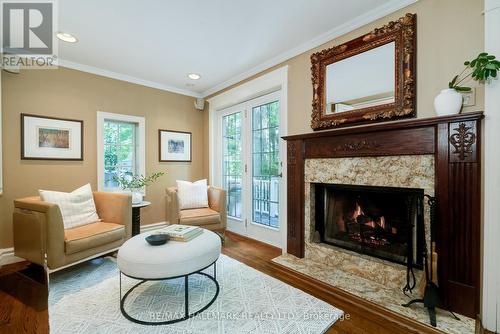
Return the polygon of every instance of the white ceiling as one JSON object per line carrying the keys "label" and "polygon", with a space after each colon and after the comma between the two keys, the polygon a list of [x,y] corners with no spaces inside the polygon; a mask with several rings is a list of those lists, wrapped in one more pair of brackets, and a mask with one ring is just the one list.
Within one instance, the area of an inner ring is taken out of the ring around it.
{"label": "white ceiling", "polygon": [[[59,43],[59,56],[63,66],[193,96],[206,96],[358,27],[401,8],[418,0],[190,0],[58,0],[59,30],[74,34],[79,40],[77,44]],[[203,77],[196,82],[187,78],[187,74],[192,72],[199,73]]]}

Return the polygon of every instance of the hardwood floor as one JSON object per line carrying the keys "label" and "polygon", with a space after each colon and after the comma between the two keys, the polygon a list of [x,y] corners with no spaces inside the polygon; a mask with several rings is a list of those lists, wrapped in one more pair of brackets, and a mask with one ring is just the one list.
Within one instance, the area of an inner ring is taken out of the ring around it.
{"label": "hardwood floor", "polygon": [[43,334],[48,333],[48,312],[47,308],[48,300],[48,291],[43,268],[31,265],[27,262],[22,262],[5,266],[0,269],[0,333],[10,334],[25,333]]}
{"label": "hardwood floor", "polygon": [[[343,334],[347,333],[352,334],[421,333],[442,333],[430,327],[404,318],[390,311],[382,309],[378,306],[342,291],[276,264],[270,260],[282,253],[279,249],[226,231],[226,241],[222,250],[224,254],[323,300],[343,310],[346,315],[345,320],[340,320],[329,329],[327,333]],[[43,334],[48,333],[47,286],[44,277],[43,269],[24,262],[2,267],[0,271],[0,333],[32,333]]]}

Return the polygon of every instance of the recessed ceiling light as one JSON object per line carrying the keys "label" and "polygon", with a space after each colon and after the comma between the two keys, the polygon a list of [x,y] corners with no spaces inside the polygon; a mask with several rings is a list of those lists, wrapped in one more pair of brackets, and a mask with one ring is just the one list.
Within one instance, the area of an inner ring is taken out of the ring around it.
{"label": "recessed ceiling light", "polygon": [[202,76],[196,73],[191,73],[187,75],[189,76],[188,77],[193,80],[199,80],[201,77]]}
{"label": "recessed ceiling light", "polygon": [[65,42],[71,43],[75,43],[79,40],[76,37],[71,34],[62,32],[58,32],[56,35],[58,39],[59,39]]}

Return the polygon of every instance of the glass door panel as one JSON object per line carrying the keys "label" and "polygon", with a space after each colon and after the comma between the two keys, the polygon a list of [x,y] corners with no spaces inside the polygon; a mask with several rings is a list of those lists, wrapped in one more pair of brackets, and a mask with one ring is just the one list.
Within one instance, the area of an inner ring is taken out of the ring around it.
{"label": "glass door panel", "polygon": [[240,219],[242,218],[242,145],[242,112],[237,112],[222,117],[222,145],[223,149],[222,160],[222,180],[223,188],[227,190],[226,199],[228,216]]}
{"label": "glass door panel", "polygon": [[279,101],[274,101],[258,106],[252,107],[252,212],[252,222],[257,224],[274,228],[279,228],[279,204],[280,182],[279,135]]}

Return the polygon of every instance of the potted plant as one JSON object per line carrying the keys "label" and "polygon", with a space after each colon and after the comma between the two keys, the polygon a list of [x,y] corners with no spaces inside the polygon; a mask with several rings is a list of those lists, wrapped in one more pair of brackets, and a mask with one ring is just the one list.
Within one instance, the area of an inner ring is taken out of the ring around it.
{"label": "potted plant", "polygon": [[497,77],[497,73],[500,68],[500,61],[497,60],[496,57],[485,52],[481,52],[475,59],[464,62],[465,69],[450,81],[448,89],[444,89],[434,100],[434,107],[437,114],[439,116],[454,114],[458,114],[462,106],[463,97],[461,92],[470,92],[472,87],[464,86],[468,81],[473,80],[480,82],[487,82],[489,79]]}
{"label": "potted plant", "polygon": [[151,175],[147,176],[136,174],[122,174],[112,177],[124,190],[129,190],[132,194],[132,204],[138,204],[142,202],[143,198],[141,191],[144,187],[148,186],[155,181],[160,177],[165,174],[162,172],[156,172]]}

